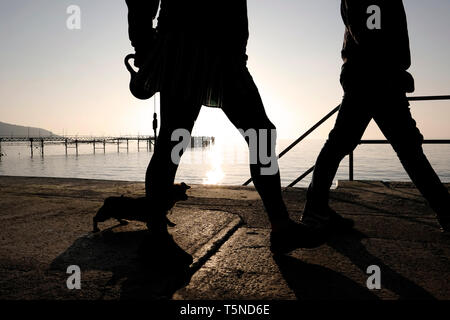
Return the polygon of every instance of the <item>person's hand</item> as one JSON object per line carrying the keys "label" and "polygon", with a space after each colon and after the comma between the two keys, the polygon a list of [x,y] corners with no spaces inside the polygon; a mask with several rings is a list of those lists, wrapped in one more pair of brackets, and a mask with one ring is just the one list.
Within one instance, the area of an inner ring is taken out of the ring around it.
{"label": "person's hand", "polygon": [[135,51],[134,64],[135,67],[140,68],[144,65],[149,55],[151,50],[151,46],[150,46],[146,45],[148,46],[139,46],[135,47]]}

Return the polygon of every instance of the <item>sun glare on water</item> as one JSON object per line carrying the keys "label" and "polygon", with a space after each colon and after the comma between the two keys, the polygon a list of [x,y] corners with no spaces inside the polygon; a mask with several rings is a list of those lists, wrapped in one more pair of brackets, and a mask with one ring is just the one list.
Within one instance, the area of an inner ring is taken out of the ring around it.
{"label": "sun glare on water", "polygon": [[207,178],[203,179],[203,184],[215,185],[218,184],[224,179],[225,175],[222,169],[223,160],[222,153],[218,152],[217,148],[214,148],[211,152],[209,156],[210,156],[210,163],[211,169],[206,173],[206,177]]}

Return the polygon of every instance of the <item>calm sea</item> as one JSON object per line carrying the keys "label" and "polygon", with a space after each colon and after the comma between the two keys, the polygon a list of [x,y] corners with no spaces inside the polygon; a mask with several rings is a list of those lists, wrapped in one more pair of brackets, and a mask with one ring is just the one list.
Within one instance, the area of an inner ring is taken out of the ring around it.
{"label": "calm sea", "polygon": [[[136,142],[130,142],[128,153],[123,147],[118,154],[116,145],[107,145],[105,154],[102,150],[97,150],[94,155],[92,145],[80,145],[79,154],[75,155],[74,149],[70,149],[66,157],[64,145],[46,145],[44,158],[39,153],[39,149],[35,149],[33,158],[30,157],[30,147],[25,145],[20,146],[2,145],[2,152],[7,155],[0,158],[0,175],[23,176],[60,177],[136,181],[144,181],[146,167],[153,153],[143,149],[138,152]],[[246,144],[242,141],[227,142],[216,138],[216,143],[210,147],[197,149],[189,149],[183,157],[176,180],[194,184],[207,184],[240,185],[249,178],[248,155]],[[357,148],[354,155],[355,179],[362,180],[410,181],[390,145],[362,145]],[[283,186],[287,185],[313,165],[318,154],[324,142],[319,140],[308,140],[298,146],[280,160],[280,166]],[[439,176],[445,182],[450,182],[450,145],[425,145],[424,150]],[[348,179],[348,157],[341,164],[336,179]],[[277,143],[279,152],[291,142],[283,139]],[[296,186],[305,187],[310,181],[310,175]]]}

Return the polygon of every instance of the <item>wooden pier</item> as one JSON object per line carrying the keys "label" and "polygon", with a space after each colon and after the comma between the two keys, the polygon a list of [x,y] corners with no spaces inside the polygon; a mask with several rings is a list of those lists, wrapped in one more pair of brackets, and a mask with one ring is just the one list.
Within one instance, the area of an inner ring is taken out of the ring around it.
{"label": "wooden pier", "polygon": [[[2,152],[2,144],[11,145],[19,145],[28,144],[30,148],[30,154],[32,158],[35,152],[35,148],[39,148],[39,153],[43,158],[44,154],[45,145],[49,144],[53,145],[58,144],[64,146],[66,155],[68,155],[68,149],[74,149],[76,155],[78,155],[80,145],[85,144],[92,145],[94,155],[99,149],[105,154],[107,144],[116,146],[118,154],[123,150],[129,153],[130,146],[130,142],[136,142],[138,153],[143,149],[150,153],[154,148],[155,144],[155,136],[132,136],[110,137],[73,136],[57,136],[35,137],[0,137],[0,158],[5,155]],[[201,137],[191,137],[189,148],[203,148],[215,143],[215,137]]]}

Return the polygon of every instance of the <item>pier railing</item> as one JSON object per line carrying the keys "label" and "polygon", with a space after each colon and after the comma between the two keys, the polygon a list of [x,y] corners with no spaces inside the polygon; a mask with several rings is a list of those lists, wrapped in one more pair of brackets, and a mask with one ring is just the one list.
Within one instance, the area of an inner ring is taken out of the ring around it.
{"label": "pier railing", "polygon": [[[332,110],[319,121],[286,148],[278,155],[278,159],[282,158],[285,155],[296,146],[305,139],[313,132],[330,118],[339,111],[340,105]],[[408,101],[435,101],[450,100],[450,95],[443,95],[441,96],[426,96],[408,97]],[[314,171],[314,165],[296,179],[290,183],[287,187],[293,187],[305,178]],[[354,180],[354,159],[353,152],[349,154],[349,180],[352,181]],[[389,144],[388,140],[361,140],[359,144]],[[445,140],[424,140],[423,144],[450,144],[450,140],[443,139]],[[243,186],[249,185],[252,181],[251,177],[250,179],[245,182]]]}
{"label": "pier railing", "polygon": [[[62,136],[54,135],[50,136],[36,137],[12,136],[0,136],[0,159],[2,155],[2,143],[9,144],[18,144],[29,143],[31,157],[33,157],[35,147],[39,148],[41,156],[44,156],[44,148],[45,144],[64,144],[66,156],[68,153],[68,149],[74,149],[77,156],[81,144],[91,144],[93,147],[93,153],[100,149],[105,153],[107,144],[113,144],[117,146],[117,152],[124,148],[128,153],[130,142],[135,141],[137,142],[137,150],[139,151],[143,148],[147,148],[147,151],[151,151],[155,144],[155,136],[149,136],[140,135],[136,136],[125,136],[115,137],[111,136],[105,137],[81,136]],[[191,148],[204,147],[214,144],[215,138],[213,137],[195,137],[191,137],[190,146]],[[144,146],[140,147],[142,143]]]}
{"label": "pier railing", "polygon": [[126,148],[128,152],[130,141],[137,141],[138,150],[140,150],[140,143],[147,143],[146,148],[150,151],[154,142],[154,136],[125,136],[115,137],[111,136],[105,137],[81,136],[67,136],[52,135],[48,136],[37,137],[13,136],[0,136],[0,154],[2,143],[13,144],[18,144],[29,143],[31,157],[33,157],[35,147],[39,148],[41,156],[44,156],[44,148],[45,144],[63,144],[65,148],[65,153],[68,154],[68,149],[75,149],[75,153],[78,155],[79,146],[83,144],[93,144],[93,153],[100,149],[104,152],[106,151],[106,144],[113,144],[117,145],[117,151],[120,152],[121,146],[122,143],[126,143]]}

